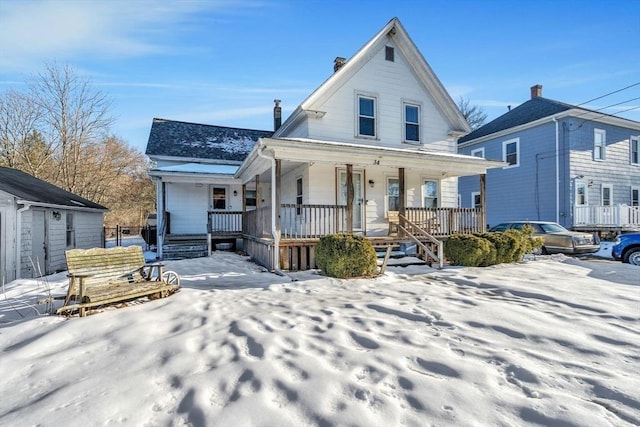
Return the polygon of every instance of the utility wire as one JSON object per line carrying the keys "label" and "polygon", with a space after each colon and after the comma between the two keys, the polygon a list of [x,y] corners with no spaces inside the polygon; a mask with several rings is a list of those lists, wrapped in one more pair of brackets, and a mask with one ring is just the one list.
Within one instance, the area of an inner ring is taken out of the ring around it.
{"label": "utility wire", "polygon": [[606,94],[589,100],[575,106],[581,106],[590,102],[606,97],[611,95],[639,85],[640,85],[640,82],[638,82],[617,90],[610,92]]}

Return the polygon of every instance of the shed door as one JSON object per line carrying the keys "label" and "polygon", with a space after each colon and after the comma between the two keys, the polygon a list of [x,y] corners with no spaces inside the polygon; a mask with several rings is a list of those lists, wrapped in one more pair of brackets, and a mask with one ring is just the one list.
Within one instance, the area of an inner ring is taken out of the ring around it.
{"label": "shed door", "polygon": [[33,213],[32,240],[32,259],[33,265],[31,266],[34,270],[33,277],[39,277],[48,274],[47,242],[45,212],[43,211],[38,211],[34,210]]}

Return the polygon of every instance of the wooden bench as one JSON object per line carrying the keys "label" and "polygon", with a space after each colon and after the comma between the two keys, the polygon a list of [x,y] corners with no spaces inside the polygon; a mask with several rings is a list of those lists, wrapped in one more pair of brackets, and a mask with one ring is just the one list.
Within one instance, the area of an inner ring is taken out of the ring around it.
{"label": "wooden bench", "polygon": [[88,308],[145,297],[156,298],[166,297],[179,289],[179,276],[173,271],[163,271],[163,263],[146,264],[140,245],[127,247],[80,249],[67,250],[65,254],[68,268],[69,286],[63,307],[57,310],[57,314],[78,310],[80,316],[84,317]]}

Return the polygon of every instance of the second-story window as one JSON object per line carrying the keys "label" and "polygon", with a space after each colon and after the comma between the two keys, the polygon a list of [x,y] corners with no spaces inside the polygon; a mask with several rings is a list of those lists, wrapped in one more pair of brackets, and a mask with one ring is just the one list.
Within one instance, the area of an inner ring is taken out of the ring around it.
{"label": "second-story window", "polygon": [[507,162],[509,167],[514,167],[519,166],[519,139],[518,138],[503,142],[503,161]]}
{"label": "second-story window", "polygon": [[640,137],[631,137],[630,140],[630,163],[636,165],[640,164]]}
{"label": "second-story window", "polygon": [[405,103],[404,106],[404,140],[411,143],[420,142],[420,108],[418,105],[408,104]]}
{"label": "second-story window", "polygon": [[373,97],[358,95],[358,136],[372,137],[376,137],[376,99]]}
{"label": "second-story window", "polygon": [[605,130],[599,129],[594,129],[594,140],[593,159],[599,161],[606,159],[606,134]]}

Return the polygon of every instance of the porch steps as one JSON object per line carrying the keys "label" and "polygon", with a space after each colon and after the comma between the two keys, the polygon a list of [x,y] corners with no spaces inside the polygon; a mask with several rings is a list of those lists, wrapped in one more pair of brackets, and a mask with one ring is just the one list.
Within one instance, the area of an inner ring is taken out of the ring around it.
{"label": "porch steps", "polygon": [[166,236],[164,245],[163,246],[163,259],[168,260],[174,260],[196,258],[208,256],[208,249],[206,235],[175,235],[173,236]]}
{"label": "porch steps", "polygon": [[[396,266],[405,267],[411,265],[427,265],[428,263],[416,256],[416,245],[411,243],[401,243],[401,244],[393,247],[387,266]],[[386,248],[376,247],[376,252],[378,259],[378,265],[382,264],[386,252]]]}

